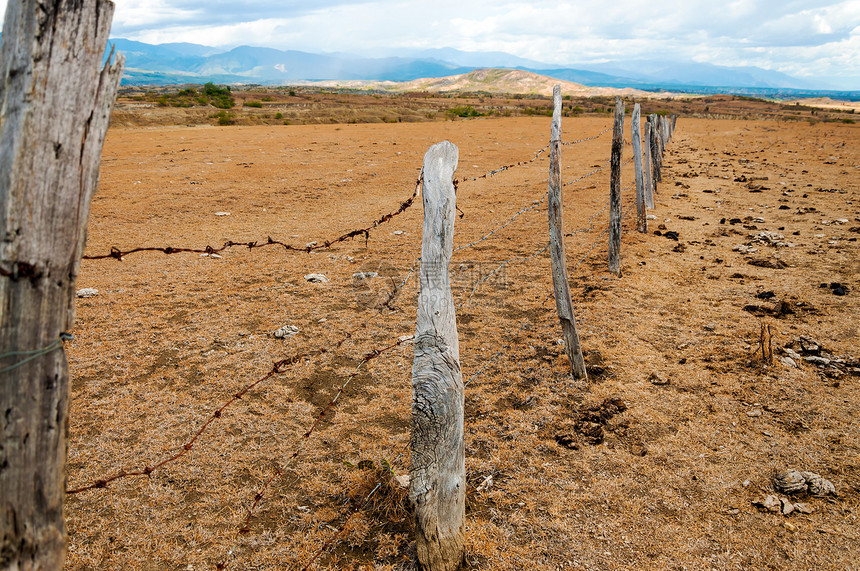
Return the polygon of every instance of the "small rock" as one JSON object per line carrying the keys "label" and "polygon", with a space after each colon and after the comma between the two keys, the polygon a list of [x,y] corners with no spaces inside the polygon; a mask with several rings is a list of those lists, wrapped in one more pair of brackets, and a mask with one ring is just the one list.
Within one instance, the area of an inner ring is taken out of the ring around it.
{"label": "small rock", "polygon": [[648,380],[653,384],[660,386],[667,385],[671,382],[669,379],[659,374],[655,373],[651,373]]}
{"label": "small rock", "polygon": [[230,212],[217,212],[216,211],[215,216],[229,216],[230,214]]}
{"label": "small rock", "polygon": [[405,234],[405,232],[401,230],[396,230],[391,233],[394,235],[401,235]]}
{"label": "small rock", "polygon": [[767,300],[772,298],[775,297],[775,293],[772,291],[765,291],[758,293],[755,297],[759,299]]}
{"label": "small rock", "polygon": [[788,357],[794,360],[794,361],[798,361],[802,359],[802,356],[796,352],[792,349],[787,347],[783,349],[783,351],[787,357]]}
{"label": "small rock", "polygon": [[711,323],[704,325],[704,329],[707,331],[714,331],[716,327],[716,325],[712,323]]}
{"label": "small rock", "polygon": [[648,214],[650,215],[646,215],[646,220],[657,220],[657,216],[652,214]]}
{"label": "small rock", "polygon": [[745,488],[747,488],[751,485],[751,481],[749,480],[744,480],[746,481],[742,482],[742,486]]}
{"label": "small rock", "polygon": [[826,366],[830,364],[830,360],[826,358],[813,355],[811,355],[803,358],[805,361],[813,364],[822,366]]}
{"label": "small rock", "polygon": [[780,356],[779,359],[781,363],[785,366],[789,368],[796,368],[798,367],[796,361],[790,357],[782,356]]}
{"label": "small rock", "polygon": [[476,492],[482,492],[488,490],[493,484],[493,477],[491,473],[484,479],[480,485],[476,488]]}
{"label": "small rock", "polygon": [[823,497],[829,495],[836,495],[836,490],[834,485],[828,480],[815,473],[807,472],[801,472],[806,481],[807,487],[810,494],[817,497]]}
{"label": "small rock", "polygon": [[330,281],[325,275],[317,273],[312,273],[304,276],[305,280],[312,283],[325,283]]}
{"label": "small rock", "polygon": [[313,242],[306,243],[304,247],[307,249],[314,248],[319,243],[316,241],[311,241]]}
{"label": "small rock", "polygon": [[788,530],[793,532],[797,530],[796,526],[789,522],[785,521],[784,520],[781,524],[784,528]]}
{"label": "small rock", "polygon": [[273,332],[273,336],[276,338],[283,339],[290,337],[298,333],[299,331],[298,327],[291,325],[286,325]]}
{"label": "small rock", "polygon": [[839,296],[843,296],[848,295],[849,291],[848,287],[842,284],[834,282],[830,284],[830,288],[833,294]]}
{"label": "small rock", "polygon": [[410,343],[414,342],[414,335],[403,335],[397,338],[400,343]]}
{"label": "small rock", "polygon": [[75,293],[78,298],[89,298],[97,296],[100,292],[95,288],[82,288]]}
{"label": "small rock", "polygon": [[758,417],[762,416],[762,410],[760,409],[753,409],[746,412],[747,416],[752,417]]}
{"label": "small rock", "polygon": [[800,502],[794,504],[794,508],[798,513],[807,514],[812,514],[814,510],[808,503]]}
{"label": "small rock", "polygon": [[733,247],[733,251],[742,252],[740,253],[748,254],[757,252],[758,250],[757,248],[743,244]]}
{"label": "small rock", "polygon": [[800,472],[795,470],[788,470],[787,472],[781,473],[774,477],[773,482],[774,488],[779,492],[787,494],[796,494],[806,491],[806,480]]}
{"label": "small rock", "polygon": [[779,498],[774,495],[768,495],[763,500],[755,501],[754,500],[753,504],[760,509],[767,511],[775,512],[779,512],[781,508],[781,504]]}
{"label": "small rock", "polygon": [[781,510],[782,514],[787,516],[795,510],[794,505],[788,500],[784,498],[780,498],[781,506]]}
{"label": "small rock", "polygon": [[353,278],[361,280],[375,278],[379,276],[378,272],[357,272],[353,274]]}

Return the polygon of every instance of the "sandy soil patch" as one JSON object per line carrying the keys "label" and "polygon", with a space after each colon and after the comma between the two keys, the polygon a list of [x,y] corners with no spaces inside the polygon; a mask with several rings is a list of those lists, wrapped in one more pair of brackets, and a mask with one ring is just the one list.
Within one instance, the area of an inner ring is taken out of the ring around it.
{"label": "sandy soil patch", "polygon": [[[860,392],[857,385],[860,197],[858,185],[860,134],[856,125],[681,119],[667,157],[648,235],[636,234],[625,219],[622,278],[611,277],[606,268],[608,168],[564,188],[571,289],[592,378],[588,384],[571,380],[551,299],[545,203],[546,156],[489,177],[471,180],[498,167],[530,159],[548,143],[549,118],[531,117],[414,124],[120,128],[109,131],[89,228],[88,256],[141,246],[196,247],[273,239],[304,246],[357,228],[396,208],[412,194],[425,149],[443,138],[459,145],[457,248],[452,266],[466,395],[467,569],[852,569],[860,558],[857,517],[860,506]],[[413,333],[416,290],[413,268],[420,250],[421,208],[418,204],[361,238],[307,255],[277,248],[229,248],[218,256],[138,252],[119,260],[84,261],[78,287],[98,288],[98,296],[78,299],[74,341],[68,344],[72,379],[69,487],[83,486],[120,471],[146,467],[176,453],[225,401],[272,369],[272,362],[299,355],[295,364],[257,385],[212,422],[184,457],[151,473],[68,497],[69,569],[246,569],[301,569],[328,543],[313,569],[415,569],[415,552],[403,496],[387,474],[408,471],[411,347],[405,342],[357,369],[365,355]],[[762,511],[752,503],[774,493],[770,477],[787,468],[817,472],[834,483],[838,496],[807,499],[811,514]],[[609,161],[608,133],[562,150],[564,181],[574,181]],[[779,358],[801,335],[818,341],[829,366],[799,358],[795,368]],[[565,142],[597,135],[611,125],[608,118],[565,119]],[[776,360],[764,367],[758,351],[762,324],[770,327]],[[350,376],[352,380],[309,438],[302,437]],[[272,334],[285,325],[299,330],[280,339]],[[325,274],[325,284],[305,281],[310,273]],[[633,178],[629,163],[624,170],[625,187]],[[241,532],[252,506],[249,530]]]}

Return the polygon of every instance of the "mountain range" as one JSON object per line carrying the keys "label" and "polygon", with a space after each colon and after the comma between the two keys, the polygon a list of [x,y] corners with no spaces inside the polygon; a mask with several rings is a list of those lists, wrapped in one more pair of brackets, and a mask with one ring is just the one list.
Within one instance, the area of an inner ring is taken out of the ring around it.
{"label": "mountain range", "polygon": [[595,87],[634,88],[643,90],[703,93],[732,93],[778,97],[830,96],[860,98],[860,93],[827,90],[829,86],[819,85],[778,72],[754,67],[728,67],[702,63],[656,60],[617,61],[569,66],[560,66],[522,58],[502,52],[467,52],[449,48],[400,52],[398,56],[362,57],[343,53],[317,54],[294,50],[286,51],[262,47],[242,46],[227,50],[187,43],[152,44],[118,38],[110,40],[108,48],[114,47],[127,57],[123,83],[127,85],[160,85],[190,83],[202,83],[283,85],[326,80],[367,80],[405,82],[425,78],[440,78],[463,74],[482,68],[503,68],[529,71],[557,79]]}
{"label": "mountain range", "polygon": [[201,83],[283,85],[325,80],[367,80],[405,82],[425,78],[440,78],[463,74],[482,68],[503,68],[529,71],[557,79],[595,87],[634,88],[643,90],[703,93],[732,93],[781,97],[827,96],[860,99],[860,92],[833,91],[830,86],[817,84],[779,72],[753,67],[732,67],[693,62],[656,60],[613,61],[560,66],[523,58],[502,52],[466,52],[451,48],[402,51],[395,56],[365,57],[342,53],[317,54],[293,50],[286,51],[262,47],[241,46],[227,50],[190,43],[151,44],[120,38],[109,39],[107,52],[114,48],[126,56],[126,64],[122,83],[126,85],[159,85]]}

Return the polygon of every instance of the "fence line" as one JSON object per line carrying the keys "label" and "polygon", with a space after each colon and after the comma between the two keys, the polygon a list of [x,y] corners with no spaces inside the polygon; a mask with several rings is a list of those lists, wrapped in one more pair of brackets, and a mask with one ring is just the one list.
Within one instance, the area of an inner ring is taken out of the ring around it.
{"label": "fence line", "polygon": [[[191,450],[198,439],[227,408],[262,383],[306,358],[322,356],[332,350],[324,348],[304,352],[276,362],[268,373],[248,384],[220,406],[176,453],[159,462],[129,471],[123,470],[107,478],[95,481],[88,485],[68,490],[67,494],[77,494],[88,490],[106,488],[112,482],[125,477],[148,475],[160,468],[183,457]],[[313,419],[310,429],[301,434],[297,447],[260,487],[247,510],[239,531],[240,535],[250,531],[251,522],[270,485],[288,469],[303,450],[310,437],[364,365],[410,340],[409,336],[401,336],[395,341],[380,348],[375,348],[364,354],[359,363],[330,400]],[[246,246],[251,249],[278,244],[288,250],[309,252],[330,247],[337,243],[362,235],[368,240],[370,231],[408,209],[419,194],[423,178],[419,176],[412,196],[396,211],[382,216],[368,227],[355,230],[322,244],[300,248],[269,239],[266,243],[248,242],[244,243],[228,242],[218,250],[207,246],[205,250],[169,248],[137,248],[124,252],[112,247],[109,255],[84,257],[88,259],[121,258],[125,255],[142,251],[160,251],[166,254],[185,252],[213,254],[235,246]],[[480,238],[455,249],[454,253],[473,247],[492,237],[506,228],[517,218],[540,207],[548,196],[545,192],[543,197],[522,208],[494,229]],[[546,244],[529,254],[512,257],[504,261],[487,275],[477,279],[469,294],[457,307],[461,307],[471,301],[480,286],[503,268],[516,261],[528,261],[544,253],[550,244]],[[384,483],[380,481],[363,500],[354,507],[340,528],[307,563],[305,570],[337,539],[352,516],[364,508]],[[534,321],[526,320],[508,339],[506,343],[465,382],[465,387],[479,377],[512,345],[514,339]],[[547,150],[549,146],[539,150],[531,159],[496,169],[478,177],[463,180],[475,181],[535,161]],[[391,304],[415,271],[420,258],[415,261],[403,280],[389,295],[389,299],[381,305],[391,308]],[[588,226],[574,230],[564,235],[569,236],[595,231],[595,219],[606,211],[607,205],[587,219]],[[575,270],[588,258],[607,232],[608,228],[598,234],[583,255],[569,270]],[[563,185],[567,186],[579,182],[602,171],[610,164],[608,160],[604,165]],[[367,326],[366,322],[349,332],[333,346],[338,349],[359,330]],[[609,128],[593,136],[562,144],[573,145],[596,139],[613,129]],[[541,309],[553,295],[551,291],[540,304]],[[226,559],[216,567],[223,570],[227,564]],[[630,211],[628,207],[621,217],[628,218]],[[229,549],[227,560],[231,557],[235,549]],[[632,161],[631,157],[622,166]],[[631,185],[621,191],[630,190]]]}
{"label": "fence line", "polygon": [[[143,252],[160,252],[166,255],[182,253],[218,254],[234,247],[245,247],[250,250],[272,246],[279,246],[286,251],[307,253],[329,249],[334,245],[362,236],[369,242],[371,231],[386,223],[412,206],[418,195],[423,179],[423,171],[416,181],[412,195],[403,202],[396,210],[381,216],[365,227],[358,228],[322,242],[312,242],[302,247],[274,239],[269,235],[265,241],[238,241],[228,240],[218,248],[208,245],[202,248],[165,246],[161,247],[135,247],[125,251],[113,246],[108,254],[94,255],[84,255],[81,259],[92,260],[114,259],[121,261],[127,255]],[[548,149],[548,145],[541,149],[530,159],[503,166],[476,177],[454,180],[455,187],[462,181],[475,181],[486,178],[513,168],[529,164],[535,161]],[[19,267],[9,271],[0,266],[0,277],[34,277],[31,269],[20,263]],[[600,134],[564,144],[573,145],[596,139],[608,130],[604,130]]]}

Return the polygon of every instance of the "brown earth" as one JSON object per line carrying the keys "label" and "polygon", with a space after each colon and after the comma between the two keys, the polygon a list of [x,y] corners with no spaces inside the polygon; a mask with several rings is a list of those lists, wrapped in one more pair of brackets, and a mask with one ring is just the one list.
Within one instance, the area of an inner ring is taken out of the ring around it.
{"label": "brown earth", "polygon": [[[427,122],[477,116],[507,117],[552,116],[552,98],[537,94],[502,94],[485,91],[471,92],[432,93],[427,91],[393,92],[297,86],[291,88],[275,87],[252,87],[233,90],[234,108],[218,110],[210,105],[200,105],[193,96],[182,96],[180,86],[155,88],[125,87],[120,90],[111,125],[119,127],[189,125],[277,125]],[[664,93],[658,97],[636,98],[641,102],[643,115],[656,113],[705,118],[777,119],[789,122],[841,122],[855,125],[857,117],[850,101],[840,105],[814,105],[822,100],[780,102],[742,96],[716,95],[701,97]],[[562,87],[565,98],[562,111],[566,117],[596,116],[605,118],[614,113],[614,96],[622,96],[630,109],[633,103],[632,90],[615,90],[607,88],[588,88],[593,93],[600,92],[604,95],[583,96],[574,83]],[[511,88],[510,83],[501,83],[490,77],[486,89]],[[555,80],[543,78],[540,89],[550,89]],[[201,86],[186,86],[199,93]]]}
{"label": "brown earth", "polygon": [[[549,121],[546,117],[512,117],[412,124],[111,128],[105,147],[101,180],[89,224],[88,256],[141,246],[215,248],[229,240],[266,242],[267,237],[303,246],[367,225],[411,196],[426,148],[448,138],[461,149],[455,246],[467,246],[496,229],[489,238],[456,253],[452,265],[466,394],[467,520],[465,569],[856,569],[860,554],[860,391],[858,387],[858,259],[860,132],[855,124],[681,119],[668,152],[648,235],[637,234],[626,217],[621,278],[606,271],[607,169],[565,187],[567,252],[573,298],[590,372],[589,383],[571,380],[553,307],[546,243],[546,179],[546,156],[485,178],[470,180],[503,165],[529,160],[548,143]],[[73,381],[68,486],[84,486],[124,470],[142,469],[176,453],[230,397],[270,371],[274,360],[308,354],[256,386],[214,419],[186,455],[144,476],[121,478],[100,489],[68,496],[69,569],[215,569],[301,569],[318,554],[312,569],[416,569],[415,550],[403,492],[388,475],[408,473],[411,347],[405,342],[361,366],[309,439],[302,436],[368,354],[414,332],[416,280],[408,274],[420,252],[422,208],[417,204],[363,237],[312,253],[235,247],[214,256],[141,252],[116,260],[84,260],[78,288],[96,287],[98,296],[78,300],[75,340],[67,344]],[[752,504],[772,493],[772,474],[787,467],[816,472],[834,483],[838,496],[806,499],[812,514],[762,512]],[[562,150],[564,180],[572,181],[607,163],[611,139],[605,134]],[[803,335],[815,339],[837,362],[824,368],[802,359],[795,368],[780,360],[781,348]],[[596,136],[610,126],[606,115],[564,120],[564,141]],[[761,325],[770,326],[775,361],[761,363]],[[752,240],[765,230],[783,235],[780,248]],[[281,340],[271,334],[283,325],[295,325],[299,333]],[[324,273],[329,283],[307,283],[309,273]],[[364,281],[352,276],[361,270],[380,274]],[[632,190],[626,189],[625,206],[632,213]],[[733,250],[751,243],[755,253]],[[248,532],[240,532],[253,506]],[[835,295],[837,281],[848,295]]]}

